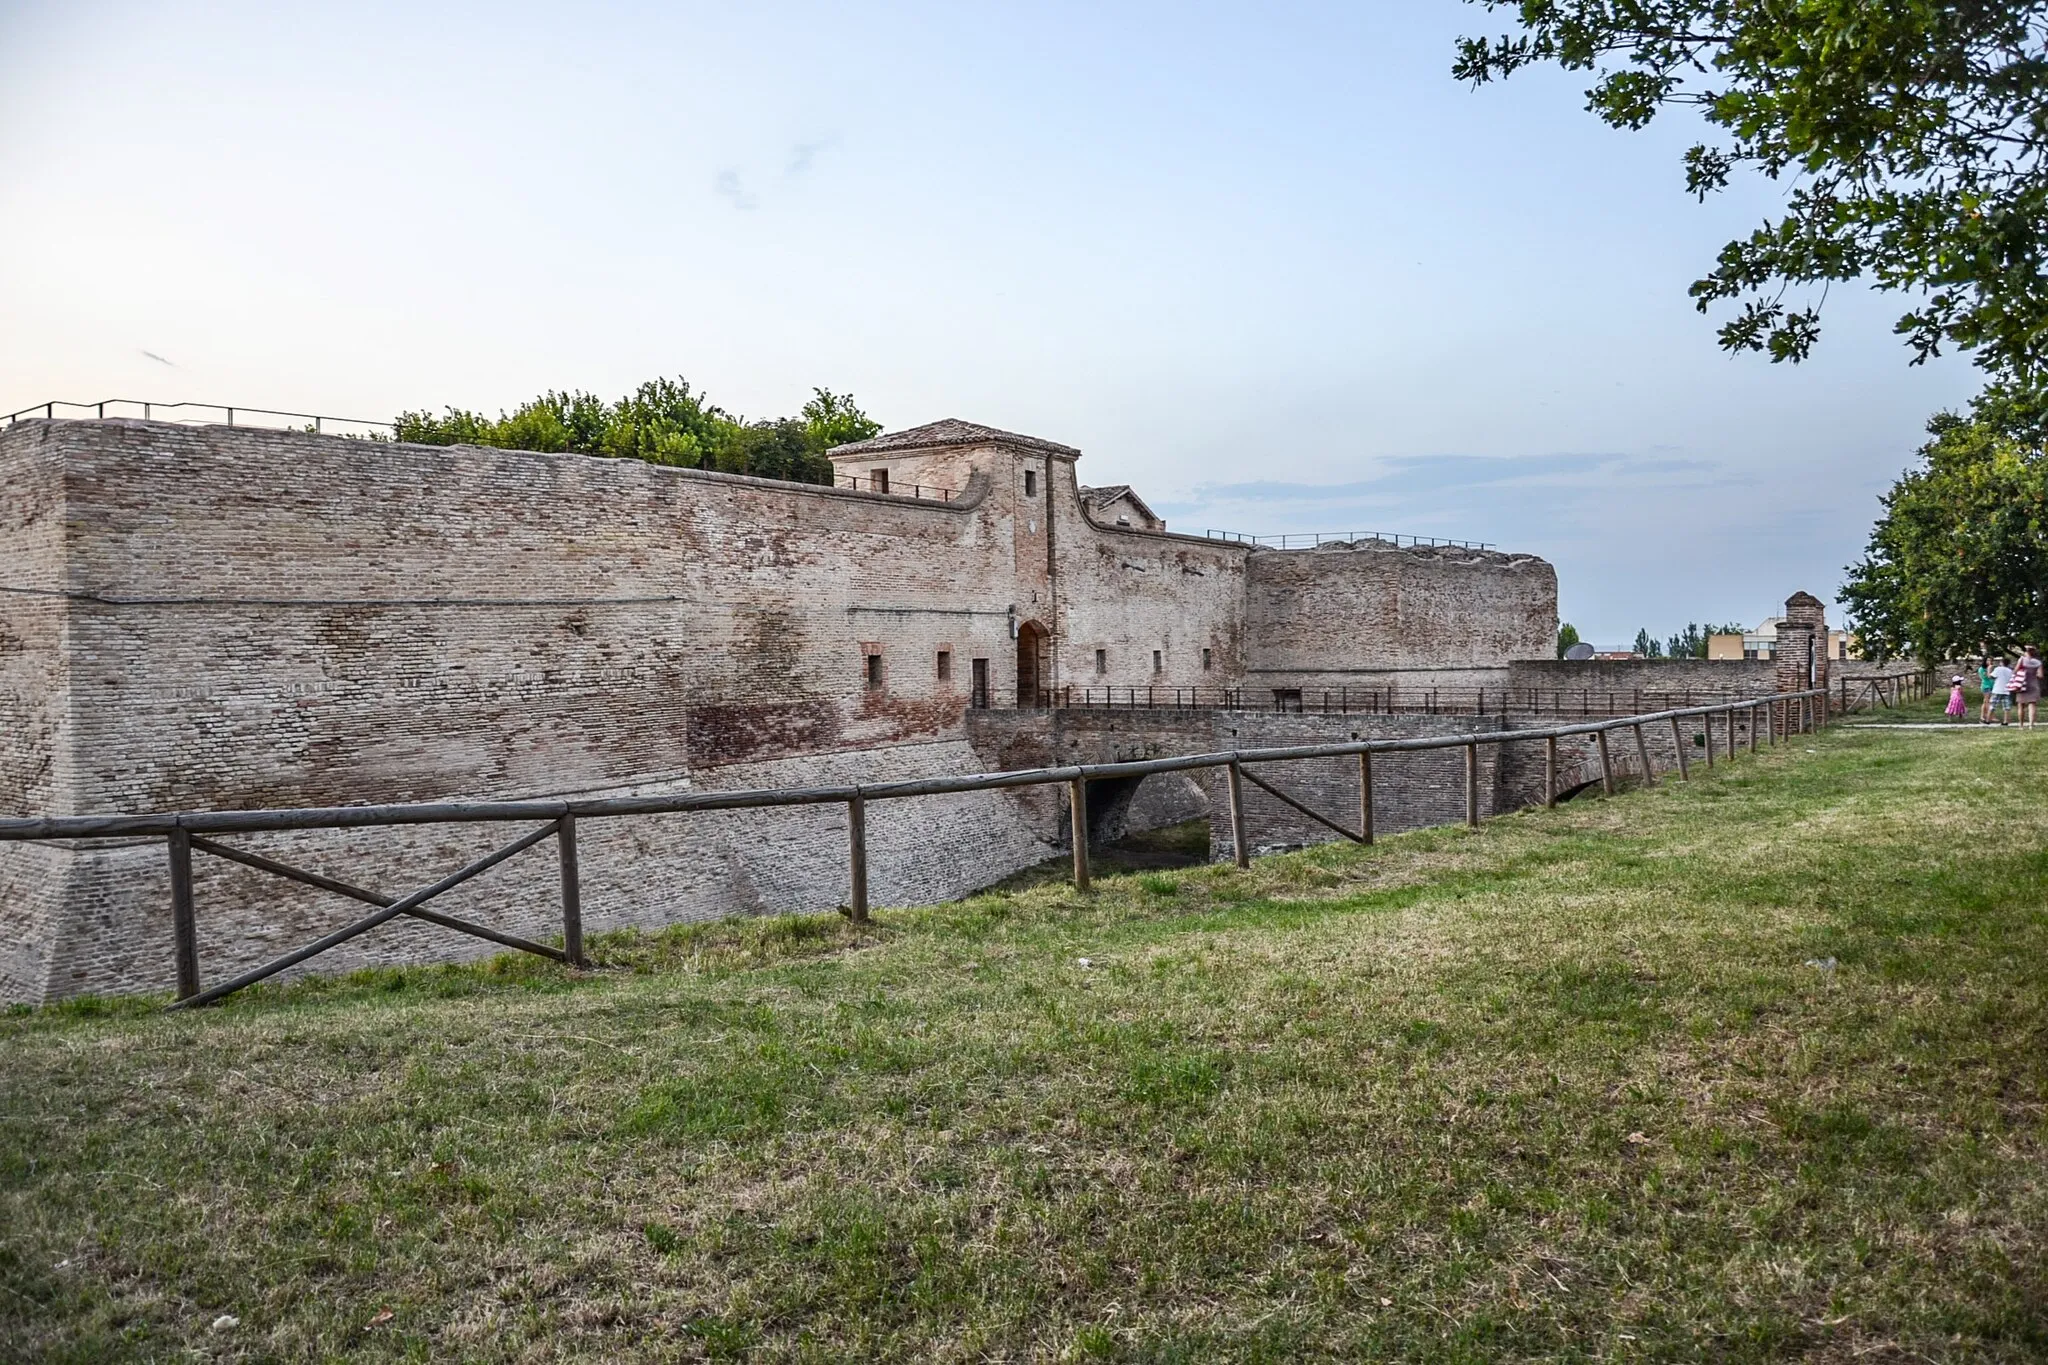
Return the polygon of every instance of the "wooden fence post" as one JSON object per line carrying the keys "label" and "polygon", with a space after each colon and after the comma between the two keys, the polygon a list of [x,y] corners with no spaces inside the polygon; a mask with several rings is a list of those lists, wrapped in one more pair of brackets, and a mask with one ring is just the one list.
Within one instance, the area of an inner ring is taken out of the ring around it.
{"label": "wooden fence post", "polygon": [[1555,735],[1546,736],[1546,752],[1545,771],[1546,775],[1545,796],[1545,808],[1554,808],[1557,801],[1557,740]]}
{"label": "wooden fence post", "polygon": [[1478,775],[1479,763],[1477,742],[1470,742],[1465,746],[1466,806],[1466,824],[1474,828],[1480,823],[1478,790],[1479,786]]}
{"label": "wooden fence post", "polygon": [[1682,781],[1689,781],[1689,762],[1679,717],[1673,715],[1671,722],[1677,769]]}
{"label": "wooden fence post", "polygon": [[585,969],[588,965],[584,952],[580,896],[580,876],[574,814],[565,814],[557,820],[556,836],[559,856],[565,955],[574,966]]}
{"label": "wooden fence post", "polygon": [[1709,712],[1702,717],[1703,727],[1704,747],[1706,759],[1706,765],[1710,770],[1715,764],[1715,742],[1713,720],[1713,713]]}
{"label": "wooden fence post", "polygon": [[1615,787],[1609,747],[1608,732],[1605,728],[1596,732],[1597,745],[1601,762],[1603,787],[1604,793],[1610,796],[1614,795]]}
{"label": "wooden fence post", "polygon": [[1228,764],[1227,773],[1228,802],[1232,832],[1234,862],[1238,868],[1249,868],[1250,857],[1245,826],[1244,807],[1240,765],[1234,757]]}
{"label": "wooden fence post", "polygon": [[1758,752],[1759,740],[1758,736],[1759,718],[1759,707],[1753,703],[1749,709],[1750,728],[1749,743],[1750,752],[1754,754]]}
{"label": "wooden fence post", "polygon": [[1655,787],[1657,783],[1648,752],[1643,727],[1639,722],[1633,726],[1635,743],[1643,769],[1645,785],[1649,787]]}
{"label": "wooden fence post", "polygon": [[856,923],[869,922],[870,913],[864,797],[858,791],[848,803],[849,857],[850,882],[849,891],[849,918]]}
{"label": "wooden fence post", "polygon": [[176,826],[167,837],[172,899],[174,948],[177,999],[182,1000],[198,995],[200,988],[189,834],[182,826]]}
{"label": "wooden fence post", "polygon": [[1072,876],[1075,889],[1085,891],[1091,888],[1088,841],[1088,812],[1085,777],[1070,780],[1070,833],[1072,844]]}
{"label": "wooden fence post", "polygon": [[1362,844],[1371,845],[1374,840],[1372,769],[1370,752],[1361,752],[1358,756],[1360,795],[1359,813]]}

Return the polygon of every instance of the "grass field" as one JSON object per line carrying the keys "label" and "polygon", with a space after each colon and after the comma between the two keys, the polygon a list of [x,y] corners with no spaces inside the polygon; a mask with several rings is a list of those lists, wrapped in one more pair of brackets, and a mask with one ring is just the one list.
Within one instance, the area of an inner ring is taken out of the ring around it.
{"label": "grass field", "polygon": [[1974,732],[1836,731],[1652,790],[1349,848],[1108,880],[1089,897],[1050,885],[883,916],[866,932],[833,917],[753,921],[598,944],[609,969],[578,978],[531,960],[303,983],[186,1017],[91,1003],[0,1018],[0,1350],[19,1359],[817,1359],[2038,1360],[2048,1355],[2048,840],[2047,738]]}

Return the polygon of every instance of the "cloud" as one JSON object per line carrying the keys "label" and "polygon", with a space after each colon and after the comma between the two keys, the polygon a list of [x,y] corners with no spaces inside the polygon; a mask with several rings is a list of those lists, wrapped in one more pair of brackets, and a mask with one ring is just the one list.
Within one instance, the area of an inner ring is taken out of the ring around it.
{"label": "cloud", "polygon": [[728,199],[737,210],[752,211],[758,207],[759,200],[745,188],[740,172],[736,169],[728,169],[720,172],[716,178],[714,187],[717,194]]}
{"label": "cloud", "polygon": [[164,357],[146,349],[140,349],[140,353],[146,357],[166,366],[177,368],[176,364]]}
{"label": "cloud", "polygon": [[785,166],[785,174],[792,178],[800,176],[808,172],[814,164],[818,155],[829,144],[825,141],[798,142],[792,146]]}

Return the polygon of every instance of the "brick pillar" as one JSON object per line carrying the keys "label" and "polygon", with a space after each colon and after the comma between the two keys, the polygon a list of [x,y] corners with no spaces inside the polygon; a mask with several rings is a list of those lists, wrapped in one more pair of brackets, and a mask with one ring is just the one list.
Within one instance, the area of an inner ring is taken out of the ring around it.
{"label": "brick pillar", "polygon": [[1776,664],[1778,691],[1785,692],[1827,687],[1829,674],[1827,653],[1828,635],[1824,603],[1801,590],[1786,601],[1784,618],[1778,627],[1774,656]]}

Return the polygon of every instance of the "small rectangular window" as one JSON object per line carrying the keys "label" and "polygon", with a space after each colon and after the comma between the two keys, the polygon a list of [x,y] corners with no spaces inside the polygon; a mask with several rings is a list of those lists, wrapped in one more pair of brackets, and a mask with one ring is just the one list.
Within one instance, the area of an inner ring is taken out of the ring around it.
{"label": "small rectangular window", "polygon": [[1024,473],[1024,494],[1028,497],[1035,497],[1037,476],[1036,471],[1027,469]]}
{"label": "small rectangular window", "polygon": [[1095,654],[1095,671],[1098,676],[1106,675],[1106,649],[1096,649]]}
{"label": "small rectangular window", "polygon": [[871,469],[870,482],[872,491],[880,493],[889,493],[889,471],[885,468]]}
{"label": "small rectangular window", "polygon": [[951,650],[939,650],[936,656],[936,673],[938,681],[945,682],[951,680],[952,658]]}
{"label": "small rectangular window", "polygon": [[1154,650],[1152,657],[1152,670],[1155,675],[1159,674],[1163,672],[1163,652],[1159,650]]}
{"label": "small rectangular window", "polygon": [[1203,672],[1211,671],[1211,650],[1205,647],[1201,652],[1201,665]]}
{"label": "small rectangular window", "polygon": [[971,705],[978,709],[988,709],[990,705],[989,659],[977,658],[971,661]]}
{"label": "small rectangular window", "polygon": [[865,656],[866,677],[866,684],[870,689],[881,688],[883,678],[882,657],[879,653],[872,653]]}

